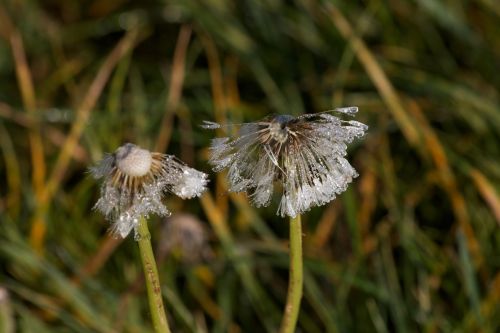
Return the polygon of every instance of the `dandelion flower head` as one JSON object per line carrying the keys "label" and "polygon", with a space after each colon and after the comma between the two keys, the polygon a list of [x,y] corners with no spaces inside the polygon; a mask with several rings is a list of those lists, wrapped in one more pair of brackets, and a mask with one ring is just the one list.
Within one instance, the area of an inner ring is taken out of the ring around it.
{"label": "dandelion flower head", "polygon": [[[294,217],[316,206],[321,206],[335,199],[336,195],[346,190],[348,185],[358,174],[345,158],[348,143],[363,136],[368,127],[362,123],[352,120],[344,120],[331,114],[331,111],[314,114],[307,114],[296,117],[288,115],[272,116],[256,122],[240,124],[237,135],[213,139],[210,149],[210,163],[216,172],[228,169],[229,190],[236,192],[247,192],[252,203],[257,207],[266,206],[270,203],[276,181],[282,193],[277,215]],[[357,112],[357,106],[332,110],[339,113],[351,115]],[[205,121],[204,127],[209,130],[223,127],[216,123]]]}
{"label": "dandelion flower head", "polygon": [[133,144],[128,143],[118,148],[113,154],[108,154],[95,166],[89,170],[96,179],[103,179],[101,190],[101,195],[94,208],[103,213],[108,220],[112,221],[111,232],[124,238],[138,225],[140,218],[154,214],[165,217],[171,213],[161,201],[166,192],[171,192],[184,199],[198,196],[206,189],[207,179],[206,174],[189,167],[174,156],[148,151]]}

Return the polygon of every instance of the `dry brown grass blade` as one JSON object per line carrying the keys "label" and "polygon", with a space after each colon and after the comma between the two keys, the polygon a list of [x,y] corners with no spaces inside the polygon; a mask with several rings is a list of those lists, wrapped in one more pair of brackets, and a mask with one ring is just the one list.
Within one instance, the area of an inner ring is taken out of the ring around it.
{"label": "dry brown grass blade", "polygon": [[[209,293],[203,288],[197,288],[193,286],[192,294],[197,300],[201,306],[208,315],[215,320],[220,320],[224,315],[224,314],[218,304],[214,301]],[[206,285],[207,284],[204,278],[205,273],[211,274],[213,273],[205,269],[202,266],[197,268],[194,272],[194,274],[198,280]]]}
{"label": "dry brown grass blade", "polygon": [[112,72],[122,57],[126,55],[135,45],[138,40],[138,34],[136,30],[131,30],[124,36],[106,59],[92,82],[83,100],[77,109],[75,119],[57,158],[53,169],[42,193],[39,204],[33,218],[30,236],[30,242],[39,254],[43,251],[43,245],[46,229],[44,218],[49,206],[51,200],[62,180],[71,160],[72,153],[76,147],[86,125],[92,109],[94,108]]}
{"label": "dry brown grass blade", "polygon": [[7,119],[19,125],[20,126],[29,128],[35,125],[35,120],[29,115],[28,114],[14,111],[8,104],[1,102],[0,103],[0,117]]}
{"label": "dry brown grass blade", "polygon": [[384,101],[387,105],[389,110],[393,115],[395,119],[400,126],[403,133],[407,140],[414,146],[418,144],[419,140],[419,133],[413,124],[412,120],[406,111],[404,106],[391,82],[371,51],[367,47],[363,40],[356,35],[351,25],[340,11],[332,4],[328,3],[325,8],[333,23],[337,28],[340,33],[350,44],[356,56],[365,69],[368,75],[376,87]]}
{"label": "dry brown grass blade", "polygon": [[[10,45],[14,62],[18,84],[24,107],[30,116],[36,114],[36,100],[34,84],[28,63],[21,34],[12,23],[8,15],[2,7],[0,7],[0,21],[4,22],[0,25],[1,33],[8,41]],[[32,168],[32,181],[36,200],[39,204],[42,199],[43,191],[45,180],[46,170],[45,157],[40,127],[36,124],[29,129],[29,138]]]}
{"label": "dry brown grass blade", "polygon": [[205,49],[208,62],[208,66],[211,82],[211,88],[214,106],[215,118],[216,122],[224,122],[226,119],[226,100],[224,90],[223,82],[222,71],[220,60],[216,45],[211,37],[207,35],[201,34],[200,37],[203,45]]}
{"label": "dry brown grass blade", "polygon": [[252,224],[254,220],[258,213],[256,212],[254,207],[251,206],[249,202],[246,194],[242,192],[228,192],[227,194],[232,203],[236,206],[242,218],[238,222],[238,226],[245,229]]}
{"label": "dry brown grass blade", "polygon": [[6,200],[5,205],[6,210],[10,212],[10,217],[14,220],[16,220],[19,214],[21,205],[21,180],[20,165],[15,150],[13,142],[4,125],[0,121],[0,149],[3,153],[7,177],[6,178],[8,190],[5,200]]}
{"label": "dry brown grass blade", "polygon": [[200,201],[203,209],[207,217],[217,236],[223,243],[227,244],[226,242],[231,240],[232,237],[230,231],[229,227],[225,218],[217,206],[211,194],[207,191],[200,197]]}
{"label": "dry brown grass blade", "polygon": [[238,76],[239,62],[239,58],[235,56],[228,56],[225,60],[225,67],[227,71],[227,75],[225,77],[225,86],[227,91],[226,96],[226,108],[233,108],[239,106],[241,103],[240,95],[238,85]]}
{"label": "dry brown grass blade", "polygon": [[359,173],[363,175],[360,180],[360,186],[359,184],[361,198],[358,216],[358,221],[360,228],[361,238],[363,251],[366,255],[373,250],[373,239],[371,231],[373,216],[377,204],[376,199],[378,195],[377,192],[377,174],[369,166]]}
{"label": "dry brown grass blade", "polygon": [[321,217],[318,223],[318,225],[314,233],[310,242],[314,245],[314,250],[321,250],[325,245],[330,238],[334,230],[336,224],[337,218],[340,212],[341,207],[337,200],[332,202],[333,203],[328,204]]}
{"label": "dry brown grass blade", "polygon": [[31,114],[36,111],[36,102],[35,91],[30,69],[27,60],[23,41],[19,31],[13,30],[9,38],[14,60],[15,61],[16,75],[18,80],[19,88],[21,92],[23,103],[28,112]]}
{"label": "dry brown grass blade", "polygon": [[490,316],[495,313],[495,309],[498,309],[500,302],[500,272],[498,272],[490,285],[489,292],[487,292],[487,296],[488,295],[482,304],[481,309],[485,317]]}
{"label": "dry brown grass blade", "polygon": [[[36,101],[33,83],[29,67],[27,62],[22,39],[19,33],[16,30],[10,38],[11,48],[12,48],[15,64],[19,87],[21,91],[24,106],[30,115],[36,113]],[[35,126],[30,130],[29,139],[31,148],[32,170],[32,179],[37,201],[40,201],[45,180],[46,169],[43,144],[39,126]]]}
{"label": "dry brown grass blade", "polygon": [[426,150],[430,155],[436,167],[439,177],[441,185],[445,190],[450,198],[455,217],[459,225],[463,230],[467,240],[468,245],[474,259],[475,264],[479,267],[483,263],[483,259],[480,247],[471,224],[468,212],[466,206],[465,199],[460,191],[453,171],[450,166],[443,147],[438,137],[432,129],[424,115],[418,104],[414,102],[409,102],[409,108],[417,122],[422,132]]}
{"label": "dry brown grass blade", "polygon": [[[214,108],[214,117],[217,123],[226,123],[226,100],[223,82],[223,76],[219,54],[216,46],[212,38],[205,34],[200,34],[200,38],[206,53],[211,83],[211,89]],[[218,172],[217,177],[215,198],[217,206],[225,217],[227,215],[228,207],[228,197],[226,194],[226,187],[224,174]]]}
{"label": "dry brown grass blade", "polygon": [[[359,172],[361,176],[359,180],[359,189],[361,197],[358,215],[358,222],[360,226],[360,232],[363,240],[370,232],[372,217],[374,211],[377,203],[376,201],[377,197],[377,175],[373,165],[375,162],[370,158],[365,161],[365,162],[362,168]],[[377,145],[377,141],[374,139],[371,145]]]}
{"label": "dry brown grass blade", "polygon": [[[36,120],[31,116],[25,113],[17,112],[13,110],[10,106],[0,101],[0,117],[7,119],[20,126],[25,127],[29,129],[37,125]],[[54,127],[44,124],[44,128],[43,135],[53,144],[57,147],[61,147],[64,143],[66,139],[66,135],[60,130]],[[77,161],[83,163],[88,163],[88,155],[86,150],[79,144],[78,144],[72,152],[72,158]]]}
{"label": "dry brown grass blade", "polygon": [[3,6],[0,6],[0,36],[8,41],[14,30],[14,27],[11,20],[10,21],[10,17],[5,10]]}
{"label": "dry brown grass blade", "polygon": [[500,225],[500,198],[498,194],[493,186],[489,181],[478,169],[473,169],[470,171],[470,175],[473,180],[475,185],[478,189],[479,192],[483,197],[486,202],[489,206],[492,212],[495,217],[498,224]]}
{"label": "dry brown grass blade", "polygon": [[173,118],[181,98],[185,75],[185,61],[188,48],[192,33],[192,29],[190,25],[183,25],[180,29],[174,54],[172,64],[172,68],[169,92],[167,97],[165,113],[164,113],[159,133],[156,142],[155,151],[161,152],[165,152],[168,147],[171,138]]}

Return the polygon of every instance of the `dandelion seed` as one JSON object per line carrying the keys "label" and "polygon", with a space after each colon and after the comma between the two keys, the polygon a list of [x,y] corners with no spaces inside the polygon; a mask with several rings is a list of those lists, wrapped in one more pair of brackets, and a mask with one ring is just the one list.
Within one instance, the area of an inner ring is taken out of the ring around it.
{"label": "dandelion seed", "polygon": [[201,126],[202,128],[207,129],[216,129],[221,127],[221,125],[217,123],[209,121],[204,120],[202,125]]}
{"label": "dandelion seed", "polygon": [[[307,114],[297,117],[283,114],[252,123],[245,123],[240,125],[238,136],[213,139],[210,149],[210,163],[216,172],[228,169],[229,190],[236,192],[247,192],[252,203],[257,207],[266,206],[270,203],[274,189],[274,181],[281,185],[282,196],[277,215],[294,217],[308,210],[312,207],[324,205],[334,199],[337,195],[346,190],[348,185],[358,174],[345,158],[348,143],[364,135],[368,127],[360,122],[343,120],[331,114],[332,111],[352,115],[357,112],[357,107],[347,107],[315,114]],[[206,128],[221,128],[218,124]]]}
{"label": "dandelion seed", "polygon": [[97,179],[104,178],[101,188],[101,196],[94,207],[105,215],[107,219],[113,222],[111,229],[112,233],[124,238],[134,229],[136,238],[138,234],[136,228],[141,217],[147,218],[150,214],[165,216],[171,214],[161,200],[166,192],[171,192],[184,199],[198,196],[203,192],[208,181],[206,174],[189,167],[172,155],[150,152],[130,143],[128,143],[118,148],[113,154],[107,154],[98,165],[90,168],[92,175]]}

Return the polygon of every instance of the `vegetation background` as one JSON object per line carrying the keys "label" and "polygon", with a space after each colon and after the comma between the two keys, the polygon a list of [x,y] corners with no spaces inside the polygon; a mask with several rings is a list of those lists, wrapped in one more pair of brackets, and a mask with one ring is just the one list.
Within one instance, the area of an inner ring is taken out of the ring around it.
{"label": "vegetation background", "polygon": [[[91,1],[37,0],[1,0],[0,13],[0,331],[9,332],[149,332],[151,328],[137,247],[131,236],[122,242],[107,236],[108,223],[93,209],[100,187],[86,172],[89,166],[125,142],[133,142],[153,150],[175,154],[192,166],[210,173],[206,149],[214,133],[198,128],[203,119],[224,122],[254,121],[272,113],[296,115],[356,104],[360,110],[356,119],[370,125],[369,135],[352,145],[349,158],[360,174],[348,191],[329,205],[311,210],[304,218],[305,266],[305,293],[299,321],[300,332],[500,332],[500,74],[500,2],[494,0],[230,1],[95,0]],[[253,209],[242,194],[227,194],[223,175],[211,175],[210,191],[199,200],[182,201],[170,196],[168,204],[174,214],[169,220],[153,219],[150,224],[157,252],[164,296],[174,332],[274,332],[279,323],[287,289],[287,221],[276,216],[276,203],[265,209]]]}

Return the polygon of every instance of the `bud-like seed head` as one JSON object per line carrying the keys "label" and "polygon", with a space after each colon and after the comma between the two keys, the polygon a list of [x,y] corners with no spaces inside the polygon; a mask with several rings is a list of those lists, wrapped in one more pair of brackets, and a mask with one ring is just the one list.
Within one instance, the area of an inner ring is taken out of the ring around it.
{"label": "bud-like seed head", "polygon": [[159,153],[152,153],[133,144],[128,143],[118,148],[113,154],[107,154],[97,166],[90,168],[91,172],[96,179],[103,178],[104,182],[101,188],[101,197],[94,207],[103,213],[109,220],[113,221],[112,231],[123,238],[127,236],[131,230],[136,228],[141,217],[146,217],[150,214],[165,216],[171,214],[162,202],[162,198],[167,191],[173,193],[184,199],[198,196],[206,189],[207,175],[189,167],[173,156]]}

